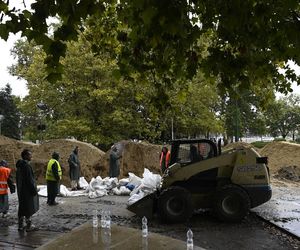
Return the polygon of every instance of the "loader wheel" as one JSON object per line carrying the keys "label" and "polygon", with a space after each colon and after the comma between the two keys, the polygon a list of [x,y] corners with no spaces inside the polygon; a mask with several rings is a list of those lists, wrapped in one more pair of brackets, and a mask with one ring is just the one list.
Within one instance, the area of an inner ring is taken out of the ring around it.
{"label": "loader wheel", "polygon": [[173,186],[175,187],[170,187],[161,192],[160,196],[158,198],[158,212],[160,219],[166,222],[174,223],[183,222],[187,221],[192,215],[193,209],[191,196],[190,192],[185,189],[181,187]]}
{"label": "loader wheel", "polygon": [[239,187],[234,185],[225,185],[216,191],[214,199],[213,208],[216,215],[220,220],[227,222],[238,222],[242,220],[248,213],[250,208],[250,199],[246,191]]}

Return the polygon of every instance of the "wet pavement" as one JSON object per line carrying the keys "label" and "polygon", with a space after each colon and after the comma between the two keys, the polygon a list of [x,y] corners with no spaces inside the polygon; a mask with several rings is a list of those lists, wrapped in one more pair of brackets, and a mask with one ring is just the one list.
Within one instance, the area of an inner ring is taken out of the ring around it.
{"label": "wet pavement", "polygon": [[300,187],[293,186],[295,187],[273,187],[273,193],[272,197],[270,201],[252,210],[260,216],[266,220],[287,231],[299,237],[300,239]]}
{"label": "wet pavement", "polygon": [[[288,250],[299,249],[300,243],[299,238],[293,237],[279,230],[275,227],[257,218],[253,212],[240,223],[234,224],[226,223],[222,223],[215,218],[207,211],[196,213],[189,222],[178,224],[162,224],[155,218],[148,223],[148,228],[150,233],[156,233],[186,242],[186,232],[190,227],[194,234],[194,244],[205,249],[242,249],[246,250],[259,249],[265,249]],[[49,232],[49,238],[44,238],[43,242],[34,243],[34,247],[42,245],[47,241],[69,232],[73,229],[86,223],[91,223],[93,210],[110,210],[112,215],[112,224],[114,225],[132,228],[139,230],[141,229],[141,219],[126,209],[126,204],[129,196],[106,196],[96,199],[90,199],[87,197],[58,197],[59,206],[47,206],[45,197],[40,197],[40,210],[33,217],[33,223],[40,228],[41,235],[45,232]],[[292,214],[285,212],[283,217],[275,212],[282,209],[270,205],[282,204],[289,202],[298,204],[299,200],[294,198],[299,196],[299,189],[288,189],[274,188],[274,198],[269,203],[259,207],[257,213],[268,215],[273,213],[273,221],[277,218],[283,218],[279,221],[299,222],[300,213],[298,208],[292,209]],[[10,216],[6,219],[0,219],[0,228],[7,228],[8,234],[18,236],[16,232],[17,216],[17,208],[18,202],[15,194],[9,196],[10,202]],[[7,237],[0,234],[0,246],[6,242]],[[13,248],[4,248],[7,249],[30,249],[28,248],[17,248],[17,243]],[[35,236],[31,235],[32,238],[38,238],[43,236]],[[291,205],[286,205],[287,208],[291,208]],[[16,243],[21,239],[16,238]]]}
{"label": "wet pavement", "polygon": [[[112,225],[111,229],[93,228],[91,223],[85,223],[68,233],[63,235],[63,236],[51,241],[44,245],[38,248],[38,250],[57,250],[61,249],[65,250],[88,249],[111,249],[134,250],[152,250],[162,249],[169,250],[180,250],[186,248],[186,242],[178,240],[158,234],[150,232],[147,237],[142,237],[141,230],[131,228]],[[195,246],[194,246],[193,250],[203,250],[205,249]]]}

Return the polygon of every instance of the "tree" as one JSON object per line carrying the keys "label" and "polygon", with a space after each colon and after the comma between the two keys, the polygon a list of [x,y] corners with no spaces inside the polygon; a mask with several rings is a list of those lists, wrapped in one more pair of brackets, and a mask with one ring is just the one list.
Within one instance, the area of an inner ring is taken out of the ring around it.
{"label": "tree", "polygon": [[[77,39],[79,33],[86,29],[84,21],[91,17],[96,19],[107,20],[114,20],[114,30],[120,43],[120,53],[117,58],[121,74],[126,75],[137,70],[143,72],[150,69],[154,69],[162,75],[166,73],[179,77],[193,78],[200,66],[209,75],[213,74],[221,79],[219,88],[229,88],[239,82],[243,88],[257,87],[262,88],[272,86],[284,93],[291,91],[290,81],[296,81],[300,84],[300,78],[287,62],[291,60],[300,65],[299,48],[298,44],[299,10],[300,3],[296,0],[260,1],[256,0],[220,1],[200,1],[196,0],[186,1],[177,0],[171,1],[166,0],[160,1],[135,0],[131,1],[108,1],[85,0],[77,1],[69,0],[61,1],[39,0],[31,5],[33,11],[10,9],[7,1],[0,0],[0,9],[3,21],[0,25],[0,37],[6,40],[9,34],[21,31],[22,35],[42,46],[47,55],[45,60],[47,64],[48,80],[52,82],[62,76],[62,65],[59,58],[66,55],[67,44],[64,42]],[[57,16],[62,20],[60,26],[56,29],[51,37],[47,34],[49,26],[46,18]],[[206,48],[207,54],[203,55],[203,45],[200,41],[204,37],[210,37]],[[112,33],[102,34],[102,39],[108,41]],[[278,68],[285,68],[285,74],[279,72]],[[115,11],[107,12],[112,7]],[[97,49],[96,42],[92,48]]]}
{"label": "tree", "polygon": [[[223,124],[218,114],[220,110],[220,103],[221,99],[219,98],[215,79],[206,79],[201,72],[198,72],[196,76],[192,80],[187,82],[186,91],[182,91],[179,86],[172,94],[171,103],[172,101],[173,112],[171,115],[174,120],[174,126],[177,137],[182,138],[192,137],[193,138],[202,136],[203,137],[209,138],[210,134],[218,134],[224,131]],[[182,87],[183,83],[176,83]]]}
{"label": "tree", "polygon": [[[93,30],[88,29],[76,42],[69,42],[66,57],[61,61],[65,68],[62,80],[51,84],[45,79],[46,73],[45,67],[42,62],[46,56],[41,49],[25,41],[18,42],[13,50],[16,56],[24,59],[11,68],[12,73],[27,80],[29,93],[22,102],[21,109],[24,115],[23,124],[26,124],[26,134],[33,140],[44,138],[69,137],[75,137],[81,140],[85,140],[107,144],[126,138],[146,139],[150,141],[165,141],[171,138],[171,120],[174,119],[175,128],[178,135],[187,136],[204,135],[222,130],[221,124],[216,118],[215,112],[218,101],[215,82],[212,77],[209,81],[200,73],[191,81],[182,82],[174,79],[167,74],[161,76],[154,68],[141,75],[138,71],[127,78],[118,74],[117,63],[113,52],[102,51],[95,55],[92,51],[92,45],[89,40],[97,41],[99,33],[95,32],[95,37]],[[47,104],[47,110],[40,110],[37,106],[38,102]],[[46,124],[46,129],[41,133],[38,129],[39,124]],[[100,22],[98,29],[103,28]],[[113,43],[117,46],[117,40]],[[26,53],[32,50],[33,53]]]}
{"label": "tree", "polygon": [[0,90],[0,114],[4,117],[2,121],[0,121],[1,125],[1,134],[11,138],[18,139],[20,139],[20,127],[19,129],[20,116],[19,112],[16,106],[16,102],[20,101],[16,98],[17,97],[12,96],[12,90],[9,84],[7,84],[6,87]]}
{"label": "tree", "polygon": [[274,136],[281,135],[284,139],[288,134],[292,134],[294,141],[295,132],[298,131],[300,123],[300,115],[299,96],[293,95],[289,95],[291,96],[281,98],[273,102],[266,111],[267,123],[270,133]]}
{"label": "tree", "polygon": [[[267,106],[269,102],[275,98],[272,88],[266,89],[257,89],[253,90],[245,89],[239,90],[235,87],[234,91],[229,91],[223,92],[222,99],[223,97],[223,106],[221,110],[222,117],[224,121],[227,135],[231,140],[231,141],[235,140],[236,142],[240,140],[240,138],[248,134],[262,135],[264,131],[264,123],[261,115],[263,111]],[[268,102],[263,101],[263,96],[267,97]]]}

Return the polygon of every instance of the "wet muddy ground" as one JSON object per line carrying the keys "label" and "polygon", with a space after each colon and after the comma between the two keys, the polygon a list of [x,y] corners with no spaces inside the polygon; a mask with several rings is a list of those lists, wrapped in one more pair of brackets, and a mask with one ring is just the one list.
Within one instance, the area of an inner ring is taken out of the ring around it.
{"label": "wet muddy ground", "polygon": [[274,188],[273,186],[273,192],[272,199],[268,202],[254,209],[254,210],[258,215],[280,227],[300,237],[300,187],[278,187]]}
{"label": "wet muddy ground", "polygon": [[[194,235],[194,244],[207,249],[275,249],[279,250],[290,249],[300,249],[300,243],[299,238],[291,236],[268,223],[263,221],[257,217],[255,213],[250,213],[248,217],[241,223],[235,224],[222,223],[217,220],[207,212],[200,212],[194,215],[190,221],[184,224],[171,224],[173,225],[160,224],[156,218],[148,223],[150,232],[155,232],[185,241],[187,229],[192,228]],[[46,198],[40,196],[40,210],[33,218],[33,223],[38,226],[41,230],[64,233],[92,219],[92,212],[94,209],[101,210],[110,210],[112,215],[112,223],[128,227],[141,228],[141,219],[136,216],[126,209],[126,203],[129,196],[106,196],[101,198],[93,199],[86,197],[60,197],[56,200],[61,203],[57,206],[49,207],[46,203]],[[17,218],[17,199],[15,194],[10,195],[10,216],[6,219],[0,219],[0,227],[16,228]]]}

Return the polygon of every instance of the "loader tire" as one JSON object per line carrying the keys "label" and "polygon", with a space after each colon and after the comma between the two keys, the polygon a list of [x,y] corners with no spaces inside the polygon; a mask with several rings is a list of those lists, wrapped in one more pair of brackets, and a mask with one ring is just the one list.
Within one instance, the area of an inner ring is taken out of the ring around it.
{"label": "loader tire", "polygon": [[161,220],[165,222],[172,223],[186,222],[192,215],[193,209],[191,195],[189,191],[181,187],[173,186],[175,187],[170,187],[162,191],[158,198],[158,213]]}
{"label": "loader tire", "polygon": [[213,205],[213,209],[216,216],[221,220],[227,222],[239,222],[249,213],[250,205],[250,200],[249,196],[245,190],[240,187],[233,185],[226,185],[216,190],[214,198]]}

